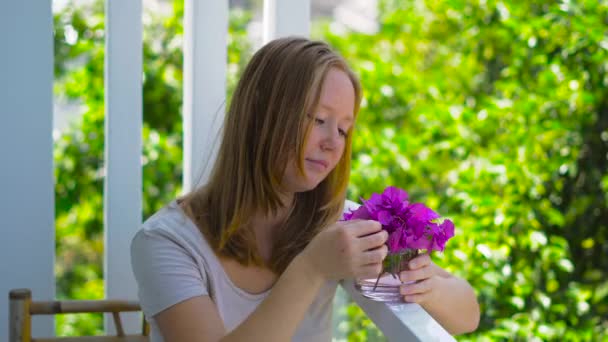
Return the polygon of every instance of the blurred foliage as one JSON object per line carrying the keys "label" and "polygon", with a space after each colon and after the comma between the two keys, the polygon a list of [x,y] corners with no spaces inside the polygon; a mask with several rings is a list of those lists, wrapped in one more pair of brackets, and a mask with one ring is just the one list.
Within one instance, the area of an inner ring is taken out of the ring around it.
{"label": "blurred foliage", "polygon": [[[384,0],[379,3],[379,30],[377,34],[355,33],[330,22],[314,24],[313,37],[327,40],[341,52],[360,75],[364,88],[364,104],[357,124],[349,198],[366,197],[390,184],[405,188],[414,200],[423,202],[457,223],[457,232],[444,253],[435,255],[435,262],[471,282],[478,294],[483,317],[478,331],[458,338],[464,340],[608,340],[608,117],[608,1],[600,1],[408,1]],[[102,264],[103,246],[103,86],[104,26],[103,3],[98,1],[85,5],[69,4],[55,15],[55,96],[65,101],[80,101],[84,116],[55,139],[57,243],[57,297],[62,298],[103,298]],[[144,14],[144,96],[143,165],[144,219],[179,194],[181,185],[182,1],[173,1],[169,13],[158,14],[147,8]],[[228,54],[228,99],[240,71],[252,53],[245,29],[252,16],[244,10],[231,9]],[[336,314],[347,319],[339,324],[339,333],[352,341],[383,340],[382,335],[356,305],[345,306]],[[101,328],[101,316],[65,316],[57,321],[57,334],[98,333]]]}
{"label": "blurred foliage", "polygon": [[[357,70],[365,89],[365,102],[358,123],[349,198],[366,197],[390,184],[406,188],[415,201],[423,201],[458,223],[456,237],[449,243],[445,253],[435,256],[436,263],[469,280],[478,293],[483,313],[479,330],[461,340],[608,340],[608,211],[606,206],[608,175],[608,1],[553,1],[455,1],[381,1],[379,33],[372,35],[345,33],[336,25],[323,25],[313,34],[333,44]],[[367,340],[367,336],[357,337],[369,321],[355,308],[350,308],[352,340]]]}

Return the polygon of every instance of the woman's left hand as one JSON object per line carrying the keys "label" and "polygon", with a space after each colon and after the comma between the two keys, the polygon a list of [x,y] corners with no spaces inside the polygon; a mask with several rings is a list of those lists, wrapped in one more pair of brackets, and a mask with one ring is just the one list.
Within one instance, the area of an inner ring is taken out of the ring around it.
{"label": "woman's left hand", "polygon": [[447,273],[434,263],[428,254],[422,254],[411,260],[408,264],[410,269],[400,273],[400,280],[405,283],[410,281],[411,283],[402,285],[399,292],[403,295],[406,302],[422,304],[434,301],[442,290],[445,279],[442,275]]}

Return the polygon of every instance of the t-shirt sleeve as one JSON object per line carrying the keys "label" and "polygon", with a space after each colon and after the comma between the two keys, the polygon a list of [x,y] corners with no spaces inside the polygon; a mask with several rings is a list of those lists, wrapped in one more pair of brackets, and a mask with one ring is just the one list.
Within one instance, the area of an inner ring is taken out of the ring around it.
{"label": "t-shirt sleeve", "polygon": [[193,297],[204,295],[208,295],[207,281],[205,272],[199,266],[192,255],[176,240],[161,231],[150,231],[140,230],[133,239],[131,245],[131,265],[138,287],[138,295],[143,312],[149,318],[178,303]]}

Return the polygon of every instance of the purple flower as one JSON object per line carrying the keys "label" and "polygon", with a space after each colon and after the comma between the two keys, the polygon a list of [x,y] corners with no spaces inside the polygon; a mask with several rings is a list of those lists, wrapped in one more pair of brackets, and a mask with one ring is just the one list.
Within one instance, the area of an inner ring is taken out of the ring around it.
{"label": "purple flower", "polygon": [[406,224],[416,238],[419,238],[427,232],[427,227],[431,222],[431,221],[440,217],[439,215],[424,205],[420,203],[415,203],[411,205],[410,204],[406,219]]}
{"label": "purple flower", "polygon": [[387,241],[387,245],[389,252],[397,252],[402,249],[405,230],[404,227],[400,227],[396,229],[396,230],[389,234],[389,237]]}
{"label": "purple flower", "polygon": [[404,249],[419,249],[444,251],[447,240],[454,236],[454,224],[449,220],[442,220],[438,214],[421,203],[410,204],[407,192],[396,187],[389,186],[380,194],[373,193],[369,200],[362,199],[363,205],[351,212],[344,214],[344,220],[352,220],[356,219],[373,220],[380,222],[383,229],[389,233],[387,244],[390,253],[398,252]]}
{"label": "purple flower", "polygon": [[383,198],[390,202],[392,207],[407,207],[408,203],[409,196],[407,192],[401,189],[392,186],[388,186],[383,193]]}
{"label": "purple flower", "polygon": [[357,219],[368,220],[373,219],[365,206],[360,206],[359,208],[353,211],[344,214],[344,220],[353,220]]}
{"label": "purple flower", "polygon": [[445,247],[447,240],[454,236],[454,230],[455,230],[453,222],[451,220],[445,219],[441,224],[434,227],[436,229],[432,232],[433,238],[433,243],[432,250],[438,250],[443,251]]}

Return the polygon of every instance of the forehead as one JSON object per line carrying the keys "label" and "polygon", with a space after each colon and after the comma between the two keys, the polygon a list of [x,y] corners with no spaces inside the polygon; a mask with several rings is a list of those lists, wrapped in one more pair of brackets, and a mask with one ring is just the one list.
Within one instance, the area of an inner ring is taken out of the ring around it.
{"label": "forehead", "polygon": [[346,119],[352,120],[354,114],[355,96],[355,92],[353,84],[349,76],[343,71],[337,68],[331,68],[327,73],[323,83],[319,99],[319,107],[329,110],[344,117]]}

